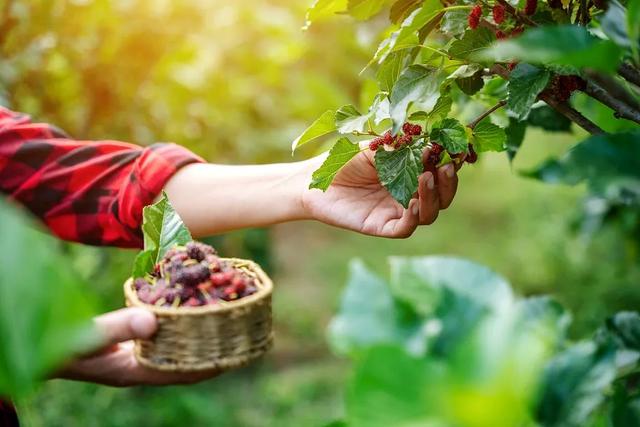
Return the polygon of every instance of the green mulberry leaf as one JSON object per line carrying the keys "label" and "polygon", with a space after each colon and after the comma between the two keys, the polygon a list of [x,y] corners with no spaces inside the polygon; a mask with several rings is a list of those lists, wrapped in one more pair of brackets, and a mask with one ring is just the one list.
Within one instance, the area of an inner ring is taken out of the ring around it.
{"label": "green mulberry leaf", "polygon": [[452,118],[448,118],[435,125],[431,132],[430,136],[431,140],[436,141],[444,147],[449,152],[453,154],[465,152],[468,150],[468,137],[465,128],[458,120]]}
{"label": "green mulberry leaf", "polygon": [[393,124],[392,131],[395,135],[406,120],[408,109],[413,102],[420,101],[436,94],[441,80],[437,76],[437,69],[421,65],[412,65],[403,71],[397,80],[393,88],[390,98],[390,113]]}
{"label": "green mulberry leaf", "polygon": [[422,157],[423,146],[419,144],[406,145],[393,151],[387,151],[383,149],[378,150],[375,155],[375,165],[378,172],[379,179],[383,186],[387,189],[394,199],[400,203],[403,207],[407,208],[411,199],[418,188],[418,177],[423,170]]}
{"label": "green mulberry leaf", "polygon": [[355,131],[362,132],[370,118],[371,114],[361,114],[353,105],[349,104],[342,107],[335,112],[335,125],[339,133],[343,134],[347,134]]}
{"label": "green mulberry leaf", "polygon": [[504,129],[490,122],[489,118],[486,118],[476,125],[473,131],[473,145],[476,152],[482,152],[491,151],[500,152],[506,150],[507,136]]}
{"label": "green mulberry leaf", "polygon": [[539,94],[544,90],[548,83],[551,75],[550,71],[525,63],[519,63],[511,73],[509,79],[507,104],[509,109],[521,120],[526,119]]}
{"label": "green mulberry leaf", "polygon": [[299,147],[315,139],[323,136],[335,131],[336,127],[335,112],[331,110],[325,112],[315,121],[298,137],[292,142],[292,153]]}
{"label": "green mulberry leaf", "polygon": [[313,173],[311,182],[309,188],[316,188],[325,191],[329,186],[341,168],[347,164],[360,150],[358,144],[354,144],[348,138],[340,138],[331,149],[328,156],[319,169]]}
{"label": "green mulberry leaf", "polygon": [[144,240],[144,251],[137,256],[134,263],[133,274],[134,277],[140,277],[150,272],[153,267],[165,254],[169,249],[176,245],[183,245],[192,240],[192,236],[180,217],[170,203],[165,193],[163,193],[163,197],[157,203],[147,206],[143,210],[143,223],[142,228]]}

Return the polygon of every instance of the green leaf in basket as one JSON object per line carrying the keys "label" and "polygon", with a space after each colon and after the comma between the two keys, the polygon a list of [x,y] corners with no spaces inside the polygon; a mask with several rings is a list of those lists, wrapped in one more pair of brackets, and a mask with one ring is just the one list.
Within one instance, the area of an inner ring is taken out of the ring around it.
{"label": "green leaf in basket", "polygon": [[164,192],[162,199],[156,203],[145,207],[143,211],[143,223],[142,227],[144,238],[144,250],[135,258],[132,274],[133,277],[140,277],[149,272],[153,267],[165,254],[169,249],[176,245],[184,245],[193,239],[184,223],[169,201],[167,196]]}

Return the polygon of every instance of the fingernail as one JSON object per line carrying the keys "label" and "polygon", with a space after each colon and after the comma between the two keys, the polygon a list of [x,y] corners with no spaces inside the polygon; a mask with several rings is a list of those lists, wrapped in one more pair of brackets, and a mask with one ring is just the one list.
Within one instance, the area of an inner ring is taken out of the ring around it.
{"label": "fingernail", "polygon": [[449,164],[444,167],[446,168],[445,173],[448,178],[452,178],[453,177],[455,172],[452,164]]}
{"label": "fingernail", "polygon": [[417,202],[415,201],[414,200],[411,210],[413,215],[418,215],[419,210],[419,206]]}
{"label": "fingernail", "polygon": [[435,188],[435,184],[433,174],[429,173],[428,172],[427,179],[427,186],[429,190],[433,190]]}
{"label": "fingernail", "polygon": [[150,312],[146,311],[142,311],[131,318],[131,322],[130,325],[131,329],[136,336],[140,338],[149,338],[155,333],[156,329],[156,319],[154,315]]}

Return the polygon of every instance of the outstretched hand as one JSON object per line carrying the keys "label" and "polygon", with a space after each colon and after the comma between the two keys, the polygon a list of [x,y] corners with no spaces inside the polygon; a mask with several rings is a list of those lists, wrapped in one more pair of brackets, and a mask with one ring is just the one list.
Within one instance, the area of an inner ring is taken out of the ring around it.
{"label": "outstretched hand", "polygon": [[103,337],[104,346],[97,352],[70,362],[56,377],[90,382],[112,386],[121,387],[139,385],[157,385],[188,384],[195,383],[215,376],[220,372],[212,371],[193,373],[164,372],[147,368],[138,363],[134,355],[134,339],[145,339],[151,337],[157,329],[156,317],[150,312],[141,308],[126,308],[102,315],[94,319],[98,331]]}
{"label": "outstretched hand", "polygon": [[[393,238],[405,238],[411,235],[419,225],[428,225],[434,222],[438,216],[440,210],[446,209],[452,202],[457,189],[458,180],[456,167],[452,164],[442,166],[435,172],[436,176],[428,170],[419,176],[418,190],[406,209],[393,199],[387,190],[380,184],[374,162],[374,153],[369,150],[364,150],[358,154],[339,172],[326,192],[315,189],[305,191],[302,201],[310,216],[325,223],[369,235]],[[324,156],[317,156],[314,163],[316,167],[324,160]],[[423,155],[424,164],[429,153],[427,149]]]}

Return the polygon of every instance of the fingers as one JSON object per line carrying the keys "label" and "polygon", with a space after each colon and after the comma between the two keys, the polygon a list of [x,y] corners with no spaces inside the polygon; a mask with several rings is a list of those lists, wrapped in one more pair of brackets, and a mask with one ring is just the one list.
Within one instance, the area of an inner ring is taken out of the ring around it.
{"label": "fingers", "polygon": [[134,344],[131,340],[118,345],[115,351],[88,358],[77,359],[69,364],[57,374],[57,377],[79,381],[83,381],[118,387],[124,387],[142,385],[158,385],[191,384],[211,378],[220,374],[219,370],[200,371],[191,373],[169,372],[163,372],[144,367],[136,359],[134,353]]}
{"label": "fingers", "polygon": [[104,345],[107,346],[134,339],[140,338],[144,339],[150,337],[156,332],[157,324],[155,316],[150,312],[141,308],[126,308],[102,315],[94,319],[97,328],[104,338]]}
{"label": "fingers", "polygon": [[410,236],[414,232],[418,225],[419,211],[419,203],[418,199],[412,199],[409,204],[407,209],[403,209],[402,217],[393,223],[393,228],[386,234],[390,237],[399,238],[405,238]]}
{"label": "fingers", "polygon": [[458,184],[458,179],[455,168],[453,164],[448,164],[438,169],[438,183],[437,187],[439,199],[439,208],[444,209],[448,208],[452,202],[456,193]]}
{"label": "fingers", "polygon": [[419,224],[424,225],[432,224],[436,219],[440,209],[439,192],[436,188],[435,179],[434,175],[430,172],[426,172],[419,176],[418,186],[419,216]]}

